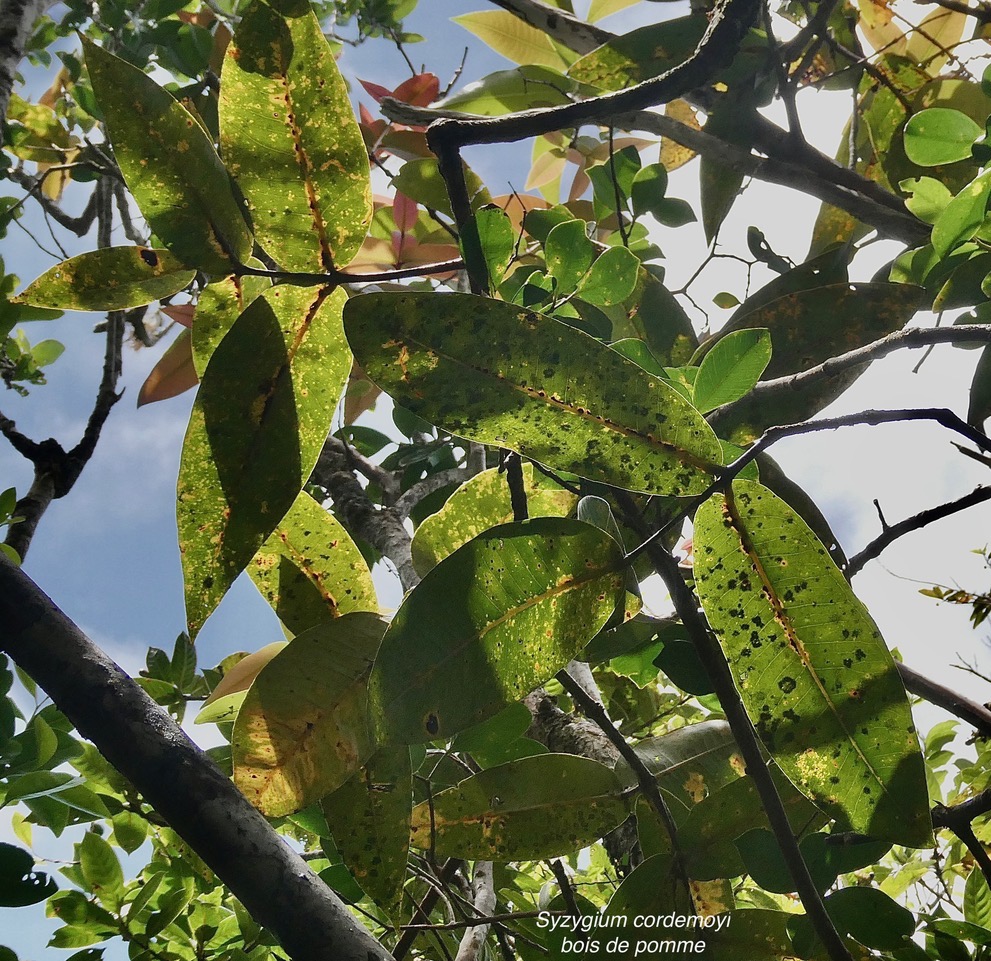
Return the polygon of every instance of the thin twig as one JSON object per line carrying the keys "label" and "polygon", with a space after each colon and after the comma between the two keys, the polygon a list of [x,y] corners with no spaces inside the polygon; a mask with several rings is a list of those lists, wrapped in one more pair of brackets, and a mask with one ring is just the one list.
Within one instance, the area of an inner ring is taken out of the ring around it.
{"label": "thin twig", "polygon": [[877,557],[893,542],[906,534],[921,529],[930,524],[981,503],[991,500],[991,488],[980,486],[958,499],[920,512],[892,525],[883,524],[883,532],[849,560],[844,572],[849,579],[861,570],[867,562]]}

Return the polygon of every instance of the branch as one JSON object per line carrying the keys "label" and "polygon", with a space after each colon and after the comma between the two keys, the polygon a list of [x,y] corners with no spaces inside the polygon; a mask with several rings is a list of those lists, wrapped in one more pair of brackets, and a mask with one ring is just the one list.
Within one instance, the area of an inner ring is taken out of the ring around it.
{"label": "branch", "polygon": [[849,560],[844,572],[848,579],[859,573],[866,563],[880,555],[886,547],[905,534],[918,530],[934,522],[991,499],[991,488],[981,486],[958,499],[923,511],[885,528],[882,533]]}
{"label": "branch", "polygon": [[6,0],[0,7],[0,124],[5,127],[5,121],[10,99],[19,64],[24,54],[24,50],[34,25],[49,7],[53,5],[54,0]]}
{"label": "branch", "polygon": [[420,579],[413,566],[410,547],[411,539],[400,518],[392,508],[375,508],[351,470],[346,448],[339,439],[332,437],[327,440],[313,473],[311,480],[327,491],[341,520],[357,535],[367,541],[392,562],[396,569],[404,590],[411,590]]}
{"label": "branch", "polygon": [[586,53],[610,41],[615,35],[608,31],[581,20],[562,10],[534,0],[491,0],[494,4],[511,13],[524,22],[551,36],[577,53]]}
{"label": "branch", "polygon": [[394,961],[403,961],[420,931],[424,929],[423,924],[417,922],[417,918],[422,918],[424,923],[428,923],[430,913],[441,896],[442,886],[447,884],[465,863],[457,858],[450,858],[445,862],[438,875],[439,884],[432,884],[414,913],[412,923],[405,926],[402,934],[393,950]]}
{"label": "branch", "polygon": [[[493,865],[491,861],[475,861],[472,880],[473,906],[476,912],[483,917],[490,915],[494,912],[496,905],[496,897],[494,885]],[[475,961],[481,955],[490,926],[489,922],[470,927],[461,939],[455,961]]]}
{"label": "branch", "polygon": [[962,13],[973,17],[983,24],[991,23],[991,9],[984,3],[979,3],[977,7],[972,7],[967,3],[960,0],[932,0],[936,5],[948,10]]}
{"label": "branch", "polygon": [[991,791],[986,790],[980,794],[962,803],[948,807],[941,804],[935,805],[932,812],[934,827],[950,829],[965,845],[979,867],[989,887],[991,887],[991,860],[985,847],[975,835],[971,821],[991,810]]}
{"label": "branch", "polygon": [[[746,395],[745,402],[762,401],[781,394],[806,388],[818,381],[871,362],[901,349],[914,349],[935,344],[991,343],[991,325],[973,325],[924,328],[910,328],[897,331],[869,344],[832,357],[822,363],[799,372],[760,382]],[[713,410],[706,418],[714,428],[733,413],[740,402],[734,402]]]}
{"label": "branch", "polygon": [[21,570],[0,555],[0,645],[21,668],[34,678],[83,736],[91,740],[112,765],[124,775],[230,889],[259,923],[273,930],[290,956],[298,961],[388,961],[390,955],[350,913],[346,907],[234,787],[232,783],[148,695],[81,632]]}
{"label": "branch", "polygon": [[596,723],[617,751],[628,764],[635,775],[642,793],[664,826],[671,843],[675,869],[679,878],[688,890],[689,879],[684,856],[679,843],[677,827],[654,777],[639,756],[610,720],[603,706],[590,696],[567,671],[563,670],[555,676],[584,713]]}
{"label": "branch", "polygon": [[991,737],[991,712],[988,708],[945,686],[938,683],[900,662],[896,662],[896,666],[906,688],[909,692],[924,699],[972,725],[982,737]]}

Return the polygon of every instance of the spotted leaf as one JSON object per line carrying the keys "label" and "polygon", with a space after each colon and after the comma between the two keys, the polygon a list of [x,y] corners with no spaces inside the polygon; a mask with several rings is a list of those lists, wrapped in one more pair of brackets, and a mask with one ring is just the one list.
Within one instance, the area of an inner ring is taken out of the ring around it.
{"label": "spotted leaf", "polygon": [[486,719],[520,698],[566,665],[604,625],[624,597],[624,574],[621,549],[611,536],[579,521],[542,516],[521,524],[503,524],[484,532],[441,561],[406,598],[385,635],[369,685],[369,699],[382,739],[415,744],[448,736]]}
{"label": "spotted leaf", "polygon": [[268,2],[257,0],[246,9],[224,60],[219,109],[222,148],[229,167],[245,196],[259,242],[284,269],[318,272],[347,265],[358,250],[371,217],[371,190],[366,150],[332,51],[308,2]]}
{"label": "spotted leaf", "polygon": [[624,357],[575,328],[508,303],[462,294],[367,294],[348,301],[345,328],[355,356],[369,377],[410,411],[459,436],[512,449],[544,464],[623,488],[657,494],[686,495],[703,491],[722,455],[720,445],[701,415],[668,385]]}
{"label": "spotted leaf", "polygon": [[205,371],[184,441],[178,486],[177,514],[190,635],[194,635],[294,502],[317,460],[352,362],[340,331],[343,291],[279,285],[253,301],[217,347]]}
{"label": "spotted leaf", "polygon": [[412,809],[412,844],[444,856],[502,861],[546,858],[566,854],[597,840],[624,820],[630,812],[622,787],[611,769],[591,759],[563,754],[544,754],[523,758],[480,772]]}
{"label": "spotted leaf", "polygon": [[709,622],[722,643],[748,711],[765,746],[793,782],[846,829],[908,845],[923,846],[932,840],[925,772],[908,701],[893,660],[874,622],[818,539],[796,513],[768,489],[753,481],[736,481],[731,493],[713,495],[697,512],[694,534],[694,568],[699,596]]}
{"label": "spotted leaf", "polygon": [[232,263],[243,263],[251,253],[252,238],[233,193],[230,180],[210,138],[197,119],[146,74],[83,38],[86,60],[96,97],[103,111],[114,156],[133,196],[153,232],[185,266],[198,268],[212,274],[229,274]]}
{"label": "spotted leaf", "polygon": [[282,816],[301,810],[342,785],[375,752],[366,715],[366,687],[368,674],[385,626],[384,620],[371,613],[355,612],[324,623],[299,635],[264,667],[251,686],[236,718],[232,740],[235,783],[254,805],[268,816]]}

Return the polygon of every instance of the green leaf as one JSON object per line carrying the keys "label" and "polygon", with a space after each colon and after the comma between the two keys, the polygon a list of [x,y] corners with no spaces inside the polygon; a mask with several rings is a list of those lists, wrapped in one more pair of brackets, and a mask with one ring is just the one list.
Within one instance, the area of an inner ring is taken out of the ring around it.
{"label": "green leaf", "polygon": [[434,105],[438,109],[452,110],[482,116],[498,116],[536,107],[556,106],[571,102],[571,95],[580,91],[580,85],[573,82],[556,70],[535,64],[507,70],[495,72],[469,84],[462,90],[445,98]]}
{"label": "green leaf", "polygon": [[637,284],[640,262],[634,254],[624,246],[615,246],[604,251],[595,261],[577,287],[576,296],[589,303],[604,307],[612,306],[623,302],[633,291]]}
{"label": "green leaf", "polygon": [[129,811],[122,811],[112,817],[113,834],[116,844],[129,854],[137,850],[147,839],[148,822],[137,813]]}
{"label": "green leaf", "polygon": [[933,226],[931,242],[936,253],[940,258],[946,257],[954,248],[974,237],[986,217],[988,203],[991,196],[991,169],[980,174],[954,197],[939,215]]}
{"label": "green leaf", "polygon": [[910,195],[905,202],[907,208],[922,221],[933,225],[953,197],[949,190],[941,181],[928,177],[917,178],[902,180],[899,184],[899,188]]}
{"label": "green leaf", "polygon": [[932,107],[911,115],[905,126],[903,140],[905,153],[911,161],[925,167],[936,166],[970,158],[972,145],[984,132],[981,126],[961,111],[940,107]]}
{"label": "green leaf", "polygon": [[486,10],[453,17],[451,19],[483,41],[491,49],[517,64],[536,64],[561,69],[567,68],[568,62],[562,55],[561,50],[544,31],[529,25],[508,11],[498,10]]}
{"label": "green leaf", "polygon": [[490,284],[496,288],[501,282],[508,266],[514,256],[517,239],[511,220],[504,210],[495,206],[484,206],[477,211],[471,225],[478,235],[488,271]]}
{"label": "green leaf", "polygon": [[864,945],[880,950],[895,950],[902,946],[905,940],[915,932],[916,922],[912,913],[877,888],[856,885],[833,892],[825,900],[827,910],[840,932],[848,934]]}
{"label": "green leaf", "polygon": [[376,611],[378,606],[375,591],[367,564],[348,533],[333,515],[303,491],[248,565],[248,573],[288,631],[295,635],[327,619],[355,611]]}
{"label": "green leaf", "polygon": [[931,828],[923,762],[907,699],[891,655],[871,618],[823,547],[801,518],[769,490],[752,481],[736,481],[730,494],[716,494],[700,507],[695,520],[695,574],[698,593],[708,619],[722,644],[748,710],[766,747],[788,776],[818,805],[850,830],[912,846],[931,844]]}
{"label": "green leaf", "polygon": [[620,785],[611,769],[591,759],[565,754],[543,754],[514,761],[480,772],[414,808],[412,816],[412,844],[444,856],[502,861],[545,858],[566,854],[592,843],[622,822],[630,813]]}
{"label": "green leaf", "polygon": [[79,255],[50,268],[10,302],[78,310],[114,310],[147,304],[176,293],[192,283],[196,272],[185,267],[179,259],[167,250],[133,246],[105,248]]}
{"label": "green leaf", "polygon": [[484,532],[441,561],[406,598],[386,632],[369,684],[369,698],[383,739],[416,744],[449,736],[494,715],[564,667],[611,616],[624,597],[623,553],[613,538],[598,529],[571,519],[540,517],[521,524],[504,524]]}
{"label": "green leaf", "polygon": [[76,846],[76,855],[81,870],[89,889],[101,903],[116,906],[120,904],[123,891],[123,872],[117,856],[110,844],[97,834],[90,831],[83,836],[83,840]]}
{"label": "green leaf", "polygon": [[460,294],[386,294],[355,296],[346,307],[346,330],[357,359],[369,377],[409,410],[460,436],[509,448],[555,468],[633,490],[684,495],[703,491],[721,454],[718,442],[701,416],[665,384],[609,348],[569,326],[502,302]]}
{"label": "green leaf", "polygon": [[287,12],[279,13],[264,0],[257,0],[246,9],[224,59],[219,108],[221,139],[225,159],[245,196],[259,242],[284,269],[319,272],[348,265],[362,243],[372,214],[370,179],[367,152],[330,44],[308,4],[276,4]]}
{"label": "green leaf", "polygon": [[96,97],[105,115],[108,132],[116,160],[128,186],[151,229],[183,264],[214,274],[230,274],[232,264],[243,263],[251,253],[252,238],[236,200],[227,173],[203,127],[182,105],[141,71],[83,38],[86,60]]}
{"label": "green leaf", "polygon": [[569,77],[605,91],[619,90],[659,75],[688,58],[695,50],[704,33],[707,23],[705,16],[693,15],[643,27],[616,38],[577,60],[569,69]]}
{"label": "green leaf", "polygon": [[657,163],[644,167],[638,171],[634,177],[631,188],[631,200],[634,213],[639,216],[647,212],[652,212],[657,204],[664,200],[668,184],[668,172],[663,164]]}
{"label": "green leaf", "polygon": [[[247,276],[243,277],[230,276],[209,284],[201,291],[196,307],[191,331],[193,360],[197,375],[202,378],[210,358],[217,346],[246,307],[258,296],[270,287],[270,281],[264,278]],[[248,263],[260,267],[261,263],[252,258]]]}
{"label": "green leaf", "polygon": [[28,850],[0,841],[0,907],[19,907],[34,904],[47,899],[57,892],[58,888],[54,880],[44,873],[35,871],[35,860]]}
{"label": "green leaf", "polygon": [[[392,186],[398,191],[428,208],[453,216],[445,182],[440,172],[436,158],[422,158],[405,163],[392,182]],[[487,189],[478,177],[467,165],[462,165],[473,210],[491,202],[491,197]]]}
{"label": "green leaf", "polygon": [[[423,576],[440,561],[486,529],[514,520],[511,500],[505,473],[493,467],[476,475],[454,492],[441,509],[424,520],[416,530],[411,546],[413,563],[418,573]],[[558,486],[534,469],[532,464],[522,464],[524,483],[530,516],[567,516],[577,503],[577,496]]]}
{"label": "green leaf", "polygon": [[968,875],[964,890],[963,907],[964,916],[967,921],[985,928],[991,928],[991,892],[982,871],[975,867]]}
{"label": "green leaf", "polygon": [[395,914],[402,898],[410,841],[412,798],[412,776],[409,747],[380,748],[369,760],[365,766],[340,787],[322,800],[321,808],[332,830],[340,854],[353,876],[368,896],[391,914]]}
{"label": "green leaf", "polygon": [[370,613],[354,612],[321,624],[302,633],[264,667],[249,690],[235,721],[232,743],[235,783],[254,805],[271,818],[301,810],[340,786],[373,754],[374,746],[367,721],[366,696],[368,674],[386,624],[379,616]]}
{"label": "green leaf", "polygon": [[341,333],[340,318],[345,295],[339,290],[278,286],[250,303],[215,351],[203,377],[184,442],[179,478],[177,511],[190,637],[194,637],[229,587],[291,507],[313,467],[329,431],[332,416],[352,363]]}
{"label": "green leaf", "polygon": [[587,234],[587,224],[581,220],[570,220],[563,223],[558,224],[551,229],[544,244],[547,272],[557,280],[556,295],[566,295],[574,292],[593,264],[595,256],[595,248]]}
{"label": "green leaf", "polygon": [[706,353],[694,382],[693,389],[694,406],[703,413],[740,398],[753,388],[770,362],[772,349],[770,331],[752,328],[733,332],[718,340],[712,349]]}

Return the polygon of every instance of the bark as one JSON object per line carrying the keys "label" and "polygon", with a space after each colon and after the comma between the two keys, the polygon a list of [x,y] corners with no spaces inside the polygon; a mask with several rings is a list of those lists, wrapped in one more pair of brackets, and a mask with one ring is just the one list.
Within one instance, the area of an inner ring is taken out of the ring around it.
{"label": "bark", "polygon": [[372,936],[210,760],[145,692],[81,632],[19,568],[0,554],[0,647],[49,694],[58,708],[138,790],[229,888],[257,921],[275,933],[290,956],[298,961],[390,961],[391,955]]}

